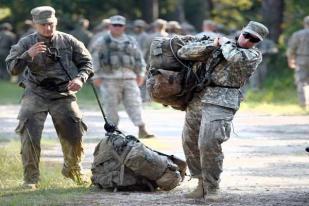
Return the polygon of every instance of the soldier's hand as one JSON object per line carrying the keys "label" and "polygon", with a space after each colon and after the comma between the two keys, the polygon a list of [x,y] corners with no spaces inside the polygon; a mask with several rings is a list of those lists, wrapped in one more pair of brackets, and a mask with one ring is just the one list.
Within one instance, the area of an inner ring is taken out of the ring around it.
{"label": "soldier's hand", "polygon": [[288,64],[289,68],[294,69],[296,69],[296,64],[295,59],[288,59]]}
{"label": "soldier's hand", "polygon": [[213,43],[215,47],[219,47],[220,46],[219,43],[219,38],[221,37],[217,36],[219,37],[215,37],[214,42],[215,43]]}
{"label": "soldier's hand", "polygon": [[47,48],[45,44],[43,43],[45,42],[37,42],[37,43],[33,45],[33,46],[29,48],[27,52],[28,52],[28,53],[32,58],[32,59],[40,53],[41,53],[45,52]]}
{"label": "soldier's hand", "polygon": [[144,83],[144,77],[142,76],[137,76],[136,81],[139,87],[140,86]]}
{"label": "soldier's hand", "polygon": [[220,46],[224,44],[229,41],[231,41],[227,38],[225,37],[218,37],[218,42]]}
{"label": "soldier's hand", "polygon": [[100,87],[103,82],[103,79],[99,78],[93,80],[93,84],[97,87]]}
{"label": "soldier's hand", "polygon": [[68,87],[67,87],[69,91],[74,91],[72,92],[79,91],[83,85],[83,83],[79,77],[78,77],[70,81],[69,82]]}

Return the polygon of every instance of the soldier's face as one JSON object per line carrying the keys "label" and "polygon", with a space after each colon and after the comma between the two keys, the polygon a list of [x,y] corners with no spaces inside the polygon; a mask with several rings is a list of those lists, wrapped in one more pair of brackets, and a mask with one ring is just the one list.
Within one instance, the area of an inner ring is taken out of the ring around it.
{"label": "soldier's face", "polygon": [[240,47],[248,49],[251,48],[256,45],[259,41],[260,40],[256,37],[254,35],[243,32],[242,32],[238,39],[238,44]]}
{"label": "soldier's face", "polygon": [[111,24],[110,29],[110,31],[112,35],[118,37],[116,36],[120,36],[124,33],[125,29],[125,25],[117,24]]}
{"label": "soldier's face", "polygon": [[54,34],[56,30],[56,23],[52,23],[54,22],[50,23],[40,24],[35,24],[35,27],[38,33],[43,36],[46,37],[52,37]]}

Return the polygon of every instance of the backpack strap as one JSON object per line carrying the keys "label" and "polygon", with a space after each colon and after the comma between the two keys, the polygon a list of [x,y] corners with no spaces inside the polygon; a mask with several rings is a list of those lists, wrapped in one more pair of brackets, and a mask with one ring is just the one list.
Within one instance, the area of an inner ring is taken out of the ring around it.
{"label": "backpack strap", "polygon": [[121,155],[120,155],[114,150],[112,150],[112,152],[114,156],[119,162],[121,166],[120,170],[120,174],[119,178],[120,180],[120,184],[122,184],[124,179],[124,175],[125,163],[127,162],[125,162],[127,154],[130,152],[131,148],[130,146],[127,146]]}

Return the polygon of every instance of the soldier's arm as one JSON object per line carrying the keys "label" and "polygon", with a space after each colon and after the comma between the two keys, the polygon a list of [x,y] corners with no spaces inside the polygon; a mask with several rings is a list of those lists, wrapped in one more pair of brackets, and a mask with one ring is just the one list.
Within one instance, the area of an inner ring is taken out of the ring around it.
{"label": "soldier's arm", "polygon": [[73,61],[77,68],[78,68],[78,72],[77,77],[78,77],[83,81],[81,82],[85,83],[87,79],[93,76],[93,67],[92,60],[91,56],[89,52],[86,48],[83,43],[74,38],[72,38],[71,41],[72,41],[73,53]]}
{"label": "soldier's arm", "polygon": [[7,68],[8,72],[12,75],[17,75],[23,72],[27,66],[28,64],[32,62],[32,58],[29,54],[26,47],[23,43],[24,42],[19,42],[11,48],[10,52],[5,61],[6,61]]}
{"label": "soldier's arm", "polygon": [[261,62],[262,58],[262,54],[258,50],[252,49],[246,49],[238,47],[235,42],[226,41],[226,42],[221,45],[221,47],[222,53],[224,57],[228,62],[238,64],[252,64],[256,63],[258,64]]}
{"label": "soldier's arm", "polygon": [[297,47],[300,42],[297,40],[300,38],[297,38],[296,34],[293,34],[288,43],[288,49],[286,53],[287,58],[288,62],[288,66],[292,69],[295,69],[296,67],[296,61],[295,63],[296,53]]}
{"label": "soldier's arm", "polygon": [[208,53],[209,55],[215,48],[214,44],[213,39],[206,39],[208,40],[197,41],[193,41],[181,47],[177,52],[177,56],[182,59],[184,60],[201,61],[206,61],[208,57]]}

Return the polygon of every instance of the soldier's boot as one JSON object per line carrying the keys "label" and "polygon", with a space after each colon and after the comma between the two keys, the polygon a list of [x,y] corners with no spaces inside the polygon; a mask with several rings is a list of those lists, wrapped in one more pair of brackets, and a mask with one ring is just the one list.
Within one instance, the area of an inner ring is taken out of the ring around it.
{"label": "soldier's boot", "polygon": [[24,181],[21,187],[23,189],[28,189],[33,190],[37,189],[37,183],[30,182]]}
{"label": "soldier's boot", "polygon": [[204,198],[207,194],[207,190],[204,189],[203,185],[203,181],[200,177],[198,180],[198,184],[196,188],[191,192],[184,195],[185,198],[193,198],[197,199],[200,198]]}
{"label": "soldier's boot", "polygon": [[63,169],[62,172],[62,173],[64,177],[72,179],[77,185],[87,185],[89,182],[89,178],[84,174],[80,171],[71,170],[70,172],[67,171]]}
{"label": "soldier's boot", "polygon": [[206,194],[210,195],[214,195],[218,194],[219,190],[219,186],[217,185],[211,185],[208,187],[208,191],[207,189],[208,193]]}
{"label": "soldier's boot", "polygon": [[151,134],[145,129],[145,125],[140,125],[142,126],[139,126],[138,136],[140,139],[143,138],[153,138],[156,136],[152,134]]}

